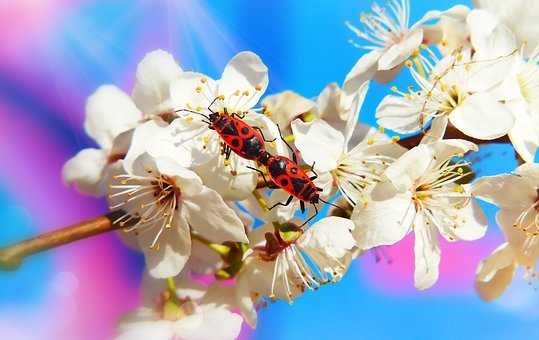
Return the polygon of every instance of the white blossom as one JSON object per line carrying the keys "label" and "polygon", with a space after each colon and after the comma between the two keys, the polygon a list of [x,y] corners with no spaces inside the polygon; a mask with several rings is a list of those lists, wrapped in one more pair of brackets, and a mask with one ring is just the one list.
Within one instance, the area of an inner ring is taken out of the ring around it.
{"label": "white blossom", "polygon": [[[394,159],[405,151],[393,142],[386,136],[374,129],[358,123],[359,112],[369,87],[367,82],[360,89],[352,100],[351,104],[345,105],[350,102],[342,91],[332,91],[336,98],[325,100],[329,102],[339,102],[331,105],[331,114],[322,116],[336,117],[330,120],[333,125],[321,119],[317,119],[311,122],[304,122],[298,119],[291,123],[296,146],[301,153],[303,160],[308,164],[314,164],[318,174],[331,174],[332,181],[327,183],[329,192],[334,184],[340,191],[350,204],[355,205],[361,198],[368,186],[379,181],[384,170]],[[344,125],[338,117],[345,117]]]}
{"label": "white blossom", "polygon": [[529,55],[535,48],[539,46],[539,27],[537,24],[537,17],[539,14],[539,3],[535,1],[517,0],[504,1],[490,0],[473,0],[474,5],[478,8],[489,12],[495,16],[515,34],[518,45],[525,45],[525,55]]}
{"label": "white blossom", "polygon": [[338,281],[347,270],[351,259],[351,252],[356,245],[352,234],[354,225],[350,220],[338,217],[327,217],[318,221],[310,228],[305,231],[290,224],[278,231],[273,231],[273,226],[267,225],[255,231],[255,235],[250,236],[253,249],[247,256],[244,266],[237,279],[236,288],[236,295],[240,309],[245,320],[251,327],[256,327],[257,316],[256,305],[263,297],[286,300],[291,303],[294,298],[303,293],[305,289],[316,289],[325,283]]}
{"label": "white blossom", "polygon": [[379,105],[376,114],[378,123],[382,126],[400,133],[406,133],[415,132],[423,129],[430,120],[443,120],[445,125],[448,121],[459,130],[470,137],[485,140],[495,139],[508,133],[514,124],[514,117],[510,110],[498,100],[496,96],[488,91],[503,81],[503,74],[493,73],[491,68],[473,60],[468,50],[451,54],[438,61],[432,53],[433,64],[425,57],[418,70],[410,66],[412,75],[420,88],[417,92],[411,88],[407,93],[392,88],[399,96],[390,95],[385,97]]}
{"label": "white blossom", "polygon": [[161,50],[157,50],[147,54],[139,64],[137,70],[137,77],[133,92],[133,99],[117,87],[110,85],[101,86],[88,98],[86,106],[86,116],[84,126],[86,133],[96,141],[100,148],[89,148],[81,151],[64,165],[63,172],[64,181],[69,184],[74,183],[79,191],[96,196],[103,196],[106,192],[106,186],[104,182],[113,163],[124,157],[128,150],[130,141],[130,134],[126,132],[135,127],[144,119],[152,118],[157,114],[169,112],[173,106],[170,102],[168,87],[171,81],[181,73],[181,69],[170,54]]}
{"label": "white blossom", "polygon": [[241,331],[242,319],[239,315],[230,311],[231,306],[222,298],[232,294],[231,287],[220,287],[216,284],[210,287],[198,285],[186,278],[175,279],[175,286],[167,289],[161,280],[145,280],[143,287],[146,297],[143,305],[122,318],[117,328],[116,340],[142,340],[146,339],[167,340],[171,339],[184,340],[229,340],[236,339]]}
{"label": "white blossom", "polygon": [[409,0],[389,0],[386,7],[380,7],[376,2],[371,6],[372,13],[363,13],[359,16],[363,28],[358,28],[346,21],[347,27],[356,34],[358,38],[366,42],[366,45],[360,45],[352,41],[353,45],[371,51],[360,58],[346,78],[344,87],[347,92],[355,92],[363,82],[375,78],[381,82],[388,82],[395,76],[404,62],[419,48],[423,41],[423,30],[422,26],[426,21],[438,17],[440,13],[436,11],[429,12],[420,20],[409,28],[410,8]]}
{"label": "white blossom", "polygon": [[461,5],[457,5],[441,13],[440,18],[436,24],[432,25],[426,25],[423,27],[424,33],[424,43],[428,45],[431,44],[436,44],[443,55],[447,55],[458,49],[462,48],[466,49],[471,47],[470,41],[470,30],[467,24],[466,20],[470,10],[467,6]]}
{"label": "white blossom", "polygon": [[482,237],[486,231],[487,221],[478,206],[471,198],[469,186],[458,184],[458,181],[466,177],[468,173],[461,168],[468,163],[452,162],[454,157],[476,149],[475,144],[462,140],[444,140],[414,147],[389,166],[384,174],[385,180],[377,184],[372,191],[370,200],[362,205],[356,205],[351,218],[356,223],[355,236],[360,249],[369,249],[376,246],[395,244],[413,230],[415,235],[415,286],[419,289],[427,289],[438,280],[438,267],[441,255],[438,240],[438,232],[448,241],[463,240],[475,240]]}
{"label": "white blossom", "polygon": [[173,144],[179,153],[187,151],[197,153],[197,165],[194,169],[203,179],[207,185],[220,193],[226,200],[241,200],[249,196],[256,186],[258,173],[246,167],[257,167],[254,162],[242,158],[232,153],[229,161],[225,161],[225,157],[222,153],[221,138],[216,132],[208,128],[208,124],[202,121],[203,115],[209,115],[211,111],[229,115],[234,114],[243,119],[250,125],[261,129],[267,141],[275,139],[276,142],[267,144],[272,152],[280,154],[287,154],[286,147],[279,138],[279,133],[276,125],[268,118],[251,110],[265,91],[268,83],[267,68],[256,54],[249,52],[242,52],[237,55],[227,64],[220,80],[216,81],[202,74],[191,72],[185,72],[171,85],[171,94],[174,102],[178,107],[181,118],[176,119],[170,126],[171,138]]}
{"label": "white blossom", "polygon": [[[182,166],[172,158],[159,155],[155,157],[146,152],[141,153],[139,148],[132,148],[123,161],[119,165],[117,171],[110,179],[110,192],[108,196],[111,210],[121,209],[126,213],[114,222],[126,226],[125,232],[134,231],[140,246],[145,255],[149,272],[156,277],[170,277],[178,274],[189,258],[191,250],[191,230],[196,233],[215,242],[233,241],[248,242],[243,224],[232,209],[228,207],[218,193],[204,185],[198,175]],[[144,134],[134,137],[134,144],[138,143],[139,136],[144,142]]]}
{"label": "white blossom", "polygon": [[491,300],[500,296],[511,282],[518,266],[523,266],[526,270],[526,275],[530,280],[536,276],[535,268],[539,255],[539,212],[538,208],[539,196],[538,188],[539,178],[539,165],[528,163],[517,168],[514,174],[505,174],[494,176],[485,176],[474,182],[472,188],[474,196],[496,205],[500,208],[496,216],[496,221],[503,232],[507,241],[501,245],[486,259],[482,261],[477,270],[476,287],[481,297],[486,300]]}

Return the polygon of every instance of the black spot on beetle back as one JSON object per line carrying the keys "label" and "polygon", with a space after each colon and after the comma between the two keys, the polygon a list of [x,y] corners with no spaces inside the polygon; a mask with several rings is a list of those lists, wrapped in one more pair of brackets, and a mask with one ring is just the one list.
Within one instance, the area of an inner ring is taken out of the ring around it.
{"label": "black spot on beetle back", "polygon": [[241,151],[246,155],[252,157],[253,159],[258,157],[261,152],[263,147],[261,144],[259,139],[254,136],[249,139],[245,140]]}
{"label": "black spot on beetle back", "polygon": [[269,168],[270,175],[274,178],[275,178],[283,174],[286,174],[286,161],[280,159],[270,163],[268,168]]}

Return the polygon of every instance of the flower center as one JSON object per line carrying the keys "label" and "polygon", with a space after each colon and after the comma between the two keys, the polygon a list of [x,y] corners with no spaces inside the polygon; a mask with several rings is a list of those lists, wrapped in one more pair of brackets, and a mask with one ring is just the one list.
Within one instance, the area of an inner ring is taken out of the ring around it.
{"label": "flower center", "polygon": [[469,203],[471,196],[459,182],[473,173],[464,170],[465,167],[469,167],[470,163],[462,161],[456,163],[452,163],[450,158],[440,164],[440,166],[432,171],[427,175],[421,178],[417,181],[415,190],[413,195],[413,199],[417,210],[424,209],[446,207],[451,207],[456,209],[460,209]]}
{"label": "flower center", "polygon": [[533,248],[539,246],[537,236],[539,236],[539,188],[536,188],[537,196],[534,202],[526,209],[522,212],[514,223],[513,226],[521,231],[525,233],[526,237],[523,247],[524,252],[527,253]]}
{"label": "flower center", "polygon": [[403,41],[408,33],[409,11],[409,5],[408,0],[389,0],[386,7],[381,7],[375,3],[372,5],[370,13],[361,13],[360,18],[363,27],[360,29],[347,22],[346,23],[349,29],[353,31],[360,39],[367,41],[371,45],[359,45],[352,41],[349,41],[356,47],[370,50],[382,48],[388,48]]}
{"label": "flower center", "polygon": [[111,191],[108,197],[111,204],[109,207],[111,210],[122,209],[127,212],[112,223],[118,223],[122,226],[128,226],[124,231],[129,232],[135,230],[137,233],[141,231],[152,230],[154,226],[159,226],[150,248],[158,249],[158,240],[164,230],[172,228],[172,224],[174,217],[174,213],[178,208],[181,201],[181,191],[172,178],[162,174],[156,173],[152,170],[146,170],[147,176],[139,176],[127,174],[117,175],[112,178],[115,180],[109,187]]}
{"label": "flower center", "polygon": [[194,314],[196,310],[196,303],[189,298],[181,299],[174,295],[168,290],[163,292],[157,302],[156,306],[156,310],[162,319],[170,321],[177,321]]}
{"label": "flower center", "polygon": [[388,165],[394,161],[394,158],[378,154],[372,155],[366,155],[362,153],[358,155],[348,153],[342,158],[337,168],[331,172],[334,181],[341,192],[351,205],[355,206],[360,199],[365,189],[373,184],[381,181],[381,175]]}

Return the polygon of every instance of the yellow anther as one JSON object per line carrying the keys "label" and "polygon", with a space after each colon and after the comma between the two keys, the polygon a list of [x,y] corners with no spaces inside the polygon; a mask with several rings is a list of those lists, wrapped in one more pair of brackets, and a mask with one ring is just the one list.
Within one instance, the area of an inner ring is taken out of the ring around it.
{"label": "yellow anther", "polygon": [[230,164],[230,160],[225,158],[223,163],[224,163],[225,166],[229,166]]}
{"label": "yellow anther", "polygon": [[429,47],[427,45],[423,43],[423,44],[420,45],[420,48],[422,49],[426,49]]}
{"label": "yellow anther", "polygon": [[197,93],[201,93],[202,91],[202,87],[199,86],[195,88],[195,90]]}
{"label": "yellow anther", "polygon": [[255,88],[256,91],[261,91],[262,87],[261,85],[256,85]]}
{"label": "yellow anther", "polygon": [[188,123],[192,123],[193,119],[194,118],[190,116],[188,117],[184,120]]}
{"label": "yellow anther", "polygon": [[206,84],[207,80],[206,78],[202,78],[201,77],[200,82],[204,84],[205,82]]}
{"label": "yellow anther", "polygon": [[455,192],[459,193],[463,193],[464,191],[464,187],[461,185],[457,185],[454,189]]}
{"label": "yellow anther", "polygon": [[464,171],[463,168],[459,167],[457,170],[457,171],[459,174],[463,174]]}
{"label": "yellow anther", "polygon": [[380,133],[384,133],[385,132],[385,128],[381,126],[378,128],[378,130]]}
{"label": "yellow anther", "polygon": [[198,106],[200,107],[196,107],[195,111],[199,112],[203,110],[205,108]]}
{"label": "yellow anther", "polygon": [[208,137],[210,136],[206,135],[202,138],[204,145],[206,145],[206,147],[209,143],[210,138]]}
{"label": "yellow anther", "polygon": [[400,141],[400,137],[398,136],[393,136],[392,139],[392,141],[396,143],[396,142]]}
{"label": "yellow anther", "polygon": [[414,65],[413,64],[411,60],[406,60],[404,64],[405,64],[406,67],[410,68]]}
{"label": "yellow anther", "polygon": [[421,49],[417,48],[413,50],[412,55],[414,57],[418,57],[420,53],[420,50]]}
{"label": "yellow anther", "polygon": [[461,62],[463,59],[463,55],[460,53],[459,52],[456,56],[456,60],[457,62]]}
{"label": "yellow anther", "polygon": [[397,86],[391,86],[390,90],[393,92],[398,92],[398,90]]}
{"label": "yellow anther", "polygon": [[249,91],[244,91],[243,94],[243,96],[249,96],[250,92],[249,94]]}
{"label": "yellow anther", "polygon": [[226,100],[225,99],[225,96],[224,95],[220,95],[219,97],[218,95],[218,99],[222,101]]}
{"label": "yellow anther", "polygon": [[367,141],[368,146],[369,145],[373,145],[374,144],[374,140],[371,138],[370,137]]}
{"label": "yellow anther", "polygon": [[448,41],[446,39],[442,39],[440,43],[441,46],[443,47],[447,47],[448,45]]}
{"label": "yellow anther", "polygon": [[240,90],[236,90],[233,94],[235,96],[240,96],[241,93]]}

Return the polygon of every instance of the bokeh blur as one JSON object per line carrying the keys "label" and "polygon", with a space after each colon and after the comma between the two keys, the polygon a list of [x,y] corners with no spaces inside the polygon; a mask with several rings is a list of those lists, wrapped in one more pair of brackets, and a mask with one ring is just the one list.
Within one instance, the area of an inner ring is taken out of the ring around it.
{"label": "bokeh blur", "polygon": [[[360,12],[368,9],[371,0],[281,0],[275,1],[202,0],[0,0],[0,247],[37,234],[107,212],[103,201],[83,196],[62,184],[60,173],[63,163],[79,150],[93,144],[83,131],[85,99],[100,85],[112,82],[130,93],[137,64],[147,52],[159,48],[172,52],[185,70],[197,70],[217,78],[230,57],[241,50],[251,50],[259,54],[270,69],[270,93],[292,89],[308,97],[316,96],[330,81],[340,83],[363,51],[355,48],[346,41],[354,36],[344,25],[345,20],[357,21]],[[503,239],[494,221],[495,208],[483,204],[489,213],[490,227],[486,237],[478,242],[443,244],[440,280],[434,288],[420,293],[413,288],[413,239],[408,238],[396,246],[381,249],[379,262],[374,254],[367,254],[357,261],[342,282],[305,295],[290,305],[278,301],[261,311],[258,329],[241,333],[244,339],[539,339],[539,296],[535,288],[518,277],[501,299],[491,303],[482,302],[473,290],[474,273],[479,261],[490,253]],[[138,305],[143,258],[122,244],[114,234],[96,237],[31,257],[15,272],[0,272],[0,339],[110,339],[119,316]],[[517,165],[510,146],[487,146],[475,157],[475,170],[481,175],[510,171]],[[373,83],[360,116],[361,122],[374,124],[374,109],[390,87]],[[412,0],[412,22],[431,9],[446,9],[456,4],[454,0],[423,1]],[[395,83],[403,88],[411,83],[408,75],[402,75]]]}

